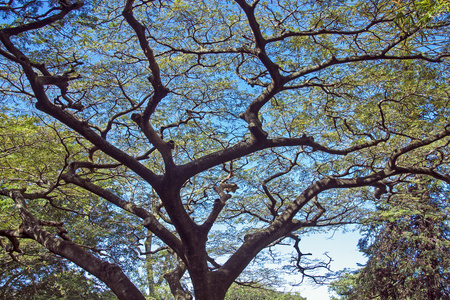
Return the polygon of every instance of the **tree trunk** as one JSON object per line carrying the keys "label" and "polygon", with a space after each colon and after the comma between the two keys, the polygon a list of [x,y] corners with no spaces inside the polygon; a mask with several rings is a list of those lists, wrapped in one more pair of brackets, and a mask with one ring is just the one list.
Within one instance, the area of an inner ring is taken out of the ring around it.
{"label": "tree trunk", "polygon": [[[208,280],[199,284],[198,280],[196,280],[197,284],[194,284],[194,286],[195,300],[224,300],[227,289],[225,289],[223,285],[214,281],[210,280]],[[211,276],[206,276],[210,279]]]}
{"label": "tree trunk", "polygon": [[195,300],[223,300],[230,285],[225,282],[220,280],[217,273],[207,270],[203,270],[199,268],[190,268],[189,272],[194,288]]}
{"label": "tree trunk", "polygon": [[149,230],[148,235],[145,241],[146,264],[147,277],[147,281],[149,290],[149,294],[150,296],[154,296],[155,291],[154,290],[154,286],[155,284],[154,279],[153,264],[151,252],[152,240],[152,234]]}

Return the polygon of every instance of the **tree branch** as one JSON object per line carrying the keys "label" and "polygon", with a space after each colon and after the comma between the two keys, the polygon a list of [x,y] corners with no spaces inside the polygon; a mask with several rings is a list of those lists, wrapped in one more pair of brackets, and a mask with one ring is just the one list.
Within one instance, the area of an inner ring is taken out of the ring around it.
{"label": "tree branch", "polygon": [[181,256],[183,255],[183,248],[179,239],[176,237],[160,223],[159,223],[154,215],[143,208],[138,206],[131,202],[126,201],[111,192],[100,187],[70,172],[62,175],[62,179],[69,183],[72,183],[101,197],[126,211],[131,213],[144,220],[144,226],[160,238],[165,243]]}
{"label": "tree branch", "polygon": [[70,241],[66,240],[61,240],[44,230],[40,225],[40,221],[31,214],[26,205],[25,199],[23,196],[23,191],[15,190],[6,191],[2,189],[2,194],[6,194],[15,201],[16,207],[23,222],[21,227],[25,235],[29,238],[35,240],[53,253],[63,256],[98,278],[102,281],[116,294],[119,299],[124,300],[132,298],[145,300],[145,298],[142,294],[127,277],[118,266],[101,260],[87,252],[77,245]]}
{"label": "tree branch", "polygon": [[81,8],[85,4],[81,1],[69,5],[65,5],[59,8],[60,12],[56,14],[39,21],[33,22],[26,24],[20,25],[15,27],[5,28],[0,30],[0,34],[5,34],[9,36],[18,35],[24,32],[39,29],[51,24],[57,21],[61,20],[69,13],[74,10]]}

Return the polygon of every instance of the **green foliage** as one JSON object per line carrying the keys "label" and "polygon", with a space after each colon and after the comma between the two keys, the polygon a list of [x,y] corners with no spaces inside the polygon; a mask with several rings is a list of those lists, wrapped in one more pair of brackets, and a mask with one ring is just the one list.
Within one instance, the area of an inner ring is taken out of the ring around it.
{"label": "green foliage", "polygon": [[335,280],[331,282],[329,288],[329,292],[331,292],[338,295],[338,297],[332,296],[330,300],[340,300],[353,299],[357,294],[356,289],[357,291],[357,287],[358,273],[344,270],[339,275],[339,279]]}
{"label": "green foliage", "polygon": [[406,1],[393,1],[397,8],[396,22],[403,28],[410,27],[425,26],[430,23],[434,19],[448,19],[448,14],[450,11],[450,2],[447,0],[410,0]]}
{"label": "green foliage", "polygon": [[225,300],[286,300],[306,300],[306,298],[302,297],[297,293],[287,293],[279,292],[261,287],[257,287],[241,286],[236,284],[231,286],[226,295]]}
{"label": "green foliage", "polygon": [[448,192],[443,192],[441,187],[417,177],[408,186],[408,190],[392,196],[389,201],[380,205],[379,209],[367,222],[365,236],[360,242],[360,250],[370,258],[366,265],[355,273],[344,273],[340,279],[331,285],[331,289],[343,299],[446,299],[450,293],[448,285],[450,270],[450,231],[448,213]]}
{"label": "green foliage", "polygon": [[[47,300],[68,299],[75,300],[82,299],[105,300],[109,299],[113,300],[118,298],[110,291],[106,291],[102,288],[98,288],[92,280],[87,279],[82,273],[78,273],[75,271],[64,271],[66,272],[46,273],[40,280],[31,282],[30,285],[22,287],[19,290],[17,285],[12,288],[9,286],[10,290],[3,294],[4,299],[37,299]],[[36,280],[36,275],[31,275],[31,280]]]}
{"label": "green foliage", "polygon": [[[47,124],[38,118],[25,116],[12,117],[5,114],[0,114],[0,169],[2,176],[0,180],[0,189],[25,189],[29,193],[44,193],[40,199],[29,203],[29,207],[34,210],[37,216],[49,221],[62,220],[63,226],[55,228],[49,227],[48,230],[53,233],[83,244],[96,251],[108,251],[108,256],[119,262],[124,261],[124,270],[129,270],[131,277],[136,269],[130,266],[130,260],[140,264],[135,252],[123,247],[123,243],[133,243],[135,238],[122,234],[126,230],[130,230],[129,226],[133,221],[120,215],[97,197],[81,189],[61,183],[60,174],[67,168],[67,159],[78,159],[84,143],[59,126]],[[111,299],[111,292],[106,292],[93,281],[85,277],[84,272],[74,271],[72,266],[44,250],[41,246],[30,240],[21,240],[20,245],[21,253],[14,254],[11,250],[12,244],[10,240],[0,236],[1,250],[3,291],[6,296],[1,299],[81,299],[77,295],[86,299]],[[21,221],[13,201],[9,198],[0,195],[0,230],[20,227]],[[91,180],[97,180],[104,185],[108,184],[101,175]],[[64,234],[65,224],[73,224],[71,228]],[[73,282],[69,279],[73,276]]]}
{"label": "green foliage", "polygon": [[[15,255],[14,260],[4,251],[0,252],[0,299],[33,299],[37,300],[58,299],[96,299],[100,300],[113,299],[117,299],[115,295],[91,276],[86,276],[86,273],[74,268],[65,261],[47,252],[39,245],[31,241],[22,241],[23,254]],[[0,239],[3,243],[5,239]]]}

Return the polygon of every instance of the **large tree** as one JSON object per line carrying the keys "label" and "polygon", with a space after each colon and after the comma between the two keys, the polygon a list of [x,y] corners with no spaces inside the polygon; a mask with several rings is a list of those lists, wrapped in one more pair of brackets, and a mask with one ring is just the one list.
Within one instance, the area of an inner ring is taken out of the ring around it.
{"label": "large tree", "polygon": [[347,272],[338,280],[331,284],[331,289],[344,299],[448,299],[450,292],[449,285],[450,275],[450,235],[448,211],[449,207],[448,191],[443,190],[440,185],[424,179],[417,175],[409,179],[406,190],[397,190],[386,198],[384,202],[379,205],[378,209],[371,217],[366,220],[364,235],[359,244],[360,250],[369,258],[366,265],[355,272]]}
{"label": "large tree", "polygon": [[[367,204],[371,192],[378,198],[402,183],[405,176],[418,173],[449,184],[450,107],[448,82],[449,16],[440,12],[441,3],[385,0],[363,1],[202,1],[136,1],[132,0],[90,1],[55,0],[43,1],[11,0],[1,4],[0,54],[1,102],[4,115],[37,114],[45,125],[57,120],[61,125],[53,125],[58,143],[50,161],[40,160],[33,143],[21,143],[20,152],[28,148],[30,155],[22,158],[38,166],[29,171],[17,166],[16,146],[5,147],[2,157],[4,169],[21,176],[2,179],[0,194],[9,208],[15,207],[14,222],[5,223],[0,232],[11,244],[12,253],[21,251],[20,239],[32,239],[50,251],[74,263],[104,282],[121,299],[144,299],[143,292],[137,288],[129,274],[134,265],[111,257],[120,252],[135,250],[151,255],[166,251],[179,263],[164,276],[177,300],[193,297],[181,282],[186,270],[197,300],[223,299],[229,286],[238,279],[248,281],[260,279],[245,270],[253,260],[279,244],[292,244],[295,255],[291,265],[308,277],[310,267],[302,264],[300,236],[310,229],[337,226],[354,222],[371,206]],[[120,225],[125,234],[99,234],[98,241],[84,241],[79,233],[85,204],[91,198],[108,207],[95,221],[87,217],[85,221]],[[53,204],[59,213],[46,213],[46,203]],[[147,238],[147,247],[132,241],[131,237],[143,243]]]}

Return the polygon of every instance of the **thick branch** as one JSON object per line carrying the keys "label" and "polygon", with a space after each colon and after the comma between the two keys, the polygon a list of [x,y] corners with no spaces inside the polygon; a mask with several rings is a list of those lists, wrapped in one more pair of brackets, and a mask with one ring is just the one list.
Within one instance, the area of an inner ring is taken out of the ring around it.
{"label": "thick branch", "polygon": [[404,154],[419,148],[430,144],[440,140],[448,136],[450,136],[450,125],[447,125],[444,130],[434,135],[418,141],[415,141],[406,146],[396,150],[391,157],[389,162],[389,166],[392,168],[396,168],[396,163],[399,157]]}
{"label": "thick branch", "polygon": [[101,197],[126,211],[131,213],[144,220],[144,226],[160,238],[165,243],[180,255],[183,255],[181,241],[176,237],[160,223],[157,221],[156,217],[145,209],[131,202],[126,201],[111,192],[100,187],[74,174],[67,173],[62,175],[62,179],[67,182],[72,183],[85,189]]}
{"label": "thick branch", "polygon": [[228,192],[235,192],[238,188],[237,184],[231,183],[222,183],[218,186],[214,187],[214,189],[218,194],[220,198],[215,200],[213,208],[210,214],[206,220],[202,225],[203,228],[207,231],[209,231],[219,215],[223,208],[224,208],[226,201],[232,197]]}
{"label": "thick branch", "polygon": [[241,7],[246,15],[248,22],[254,36],[256,45],[256,54],[260,60],[268,70],[274,83],[277,85],[281,82],[281,76],[279,72],[279,66],[270,59],[266,52],[265,47],[267,43],[261,32],[259,23],[257,21],[254,12],[255,6],[258,1],[255,1],[255,5],[250,5],[245,2],[245,0],[235,0],[237,4]]}
{"label": "thick branch", "polygon": [[334,149],[318,144],[312,137],[305,136],[298,138],[282,138],[268,139],[257,142],[245,142],[234,145],[230,148],[221,150],[207,155],[179,167],[178,174],[186,180],[191,177],[210,168],[224,163],[256,152],[264,149],[291,146],[305,147],[311,147],[312,151],[321,151],[329,154],[344,155],[375,146],[386,141],[388,137],[381,139],[373,140],[357,145],[342,149]]}
{"label": "thick branch", "polygon": [[136,33],[141,47],[149,63],[150,70],[152,71],[152,77],[149,79],[155,89],[155,93],[160,93],[167,92],[167,90],[164,86],[161,81],[160,70],[155,58],[152,50],[145,35],[146,28],[134,17],[133,12],[133,8],[134,0],[128,0],[122,14],[128,23],[133,29]]}
{"label": "thick branch", "polygon": [[166,167],[167,168],[171,168],[174,164],[171,153],[171,146],[165,143],[162,139],[151,126],[149,122],[151,116],[155,111],[157,106],[160,102],[169,92],[169,91],[164,85],[161,80],[160,69],[155,57],[146,37],[145,30],[147,29],[133,16],[133,8],[134,0],[128,0],[122,14],[128,23],[135,32],[142,50],[149,63],[149,67],[152,73],[148,78],[154,89],[154,93],[142,114],[135,114],[131,117],[139,126],[149,140],[160,152],[163,157]]}
{"label": "thick branch", "polygon": [[172,294],[174,295],[176,300],[191,300],[193,296],[186,292],[182,285],[180,281],[182,277],[186,270],[186,267],[184,263],[181,259],[177,258],[178,263],[176,267],[173,271],[164,274],[164,277],[168,283]]}
{"label": "thick branch", "polygon": [[82,248],[70,241],[58,239],[53,235],[43,229],[39,224],[39,220],[34,217],[27,209],[25,200],[21,191],[16,190],[8,191],[8,196],[14,200],[20,216],[23,222],[22,229],[26,236],[36,241],[52,252],[68,259],[98,278],[102,281],[116,294],[119,299],[127,300],[128,299],[140,299],[144,300],[145,298],[142,294],[117,265],[103,261],[82,249]]}
{"label": "thick branch", "polygon": [[393,19],[381,19],[377,20],[373,20],[363,28],[358,29],[354,30],[336,30],[326,29],[302,31],[294,31],[288,30],[277,36],[274,36],[267,39],[267,43],[279,42],[291,37],[309,37],[325,35],[336,35],[343,36],[350,35],[348,36],[363,34],[361,33],[369,32],[372,27],[381,23],[388,23],[393,21]]}
{"label": "thick branch", "polygon": [[146,167],[139,163],[136,159],[107,142],[106,140],[94,132],[85,121],[81,120],[57,106],[51,103],[45,92],[43,83],[38,80],[38,75],[34,72],[31,61],[17,48],[13,44],[8,37],[0,33],[0,39],[10,53],[14,55],[20,63],[29,81],[37,100],[36,107],[40,110],[55,118],[80,134],[92,143],[99,149],[108,155],[130,168],[157,189],[158,188],[161,177],[156,175]]}
{"label": "thick branch", "polygon": [[[227,284],[231,284],[237,275],[241,273],[250,261],[265,247],[280,238],[287,235],[291,232],[299,229],[303,227],[315,226],[325,210],[315,199],[318,194],[327,190],[337,188],[350,188],[366,186],[370,185],[387,177],[395,175],[400,173],[388,169],[366,177],[351,179],[324,178],[312,184],[299,195],[286,210],[275,219],[268,227],[251,234],[246,235],[243,244],[215,274],[219,279],[218,280]],[[295,220],[294,217],[309,201],[313,201],[318,211],[311,219],[303,221]]]}
{"label": "thick branch", "polygon": [[39,29],[44,27],[57,21],[61,20],[69,13],[74,10],[81,8],[85,4],[81,1],[66,6],[62,6],[60,12],[56,14],[39,21],[29,23],[14,27],[1,29],[0,31],[9,36],[16,35],[27,31]]}
{"label": "thick branch", "polygon": [[306,67],[290,75],[285,77],[286,81],[291,81],[300,77],[305,76],[309,74],[314,73],[327,68],[334,65],[345,64],[353,62],[367,61],[380,60],[424,60],[430,62],[441,62],[443,58],[450,56],[450,54],[445,54],[434,58],[426,56],[422,54],[408,55],[387,55],[386,52],[388,51],[379,51],[378,53],[361,55],[350,56],[341,58],[337,58],[334,56],[323,62],[310,67]]}

